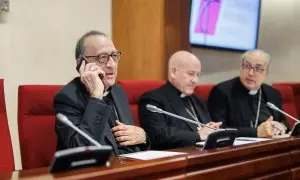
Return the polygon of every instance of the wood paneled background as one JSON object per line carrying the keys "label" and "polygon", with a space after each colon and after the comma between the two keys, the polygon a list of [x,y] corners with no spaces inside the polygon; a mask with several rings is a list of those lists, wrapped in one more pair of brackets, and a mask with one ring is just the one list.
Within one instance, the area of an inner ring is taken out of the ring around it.
{"label": "wood paneled background", "polygon": [[190,48],[188,40],[189,8],[190,0],[112,0],[112,32],[113,40],[116,46],[122,53],[121,61],[120,61],[118,73],[118,79],[136,80],[141,79],[150,79],[163,80],[167,78],[167,62],[171,54],[178,50],[182,49],[189,50]]}

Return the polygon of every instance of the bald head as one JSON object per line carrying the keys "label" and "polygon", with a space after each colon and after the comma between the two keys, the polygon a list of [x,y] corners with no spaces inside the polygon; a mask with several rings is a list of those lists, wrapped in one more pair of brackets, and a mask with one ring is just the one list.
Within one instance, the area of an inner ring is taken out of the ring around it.
{"label": "bald head", "polygon": [[193,93],[195,87],[196,87],[200,74],[201,68],[201,64],[198,58],[193,54],[189,52],[185,51],[177,51],[170,57],[168,65],[168,78],[169,82],[175,86],[178,90],[187,95],[189,95]]}
{"label": "bald head", "polygon": [[168,73],[170,74],[172,68],[179,68],[183,66],[192,62],[199,62],[199,64],[201,64],[198,58],[193,54],[187,51],[181,51],[183,50],[175,52],[169,59],[168,66]]}

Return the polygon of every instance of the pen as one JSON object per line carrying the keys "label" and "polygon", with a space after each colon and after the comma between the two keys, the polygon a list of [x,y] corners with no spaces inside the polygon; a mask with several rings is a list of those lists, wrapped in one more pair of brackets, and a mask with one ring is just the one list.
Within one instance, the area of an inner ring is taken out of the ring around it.
{"label": "pen", "polygon": [[272,124],[272,126],[273,128],[278,130],[278,132],[279,130],[281,134],[282,130],[277,127],[276,126]]}

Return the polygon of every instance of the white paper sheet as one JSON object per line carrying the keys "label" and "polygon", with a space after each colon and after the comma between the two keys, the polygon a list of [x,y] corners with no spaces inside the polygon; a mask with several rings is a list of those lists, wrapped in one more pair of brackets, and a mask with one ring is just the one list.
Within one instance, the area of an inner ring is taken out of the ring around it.
{"label": "white paper sheet", "polygon": [[290,134],[278,135],[273,136],[273,139],[277,139],[284,138],[291,137],[291,134],[289,133]]}
{"label": "white paper sheet", "polygon": [[245,141],[252,141],[259,142],[263,141],[272,140],[270,138],[266,138],[252,137],[237,137],[236,140]]}
{"label": "white paper sheet", "polygon": [[163,151],[156,151],[150,150],[148,151],[144,151],[133,153],[119,155],[122,157],[137,159],[142,160],[149,160],[162,158],[167,157],[179,155],[186,154],[186,153],[179,152]]}

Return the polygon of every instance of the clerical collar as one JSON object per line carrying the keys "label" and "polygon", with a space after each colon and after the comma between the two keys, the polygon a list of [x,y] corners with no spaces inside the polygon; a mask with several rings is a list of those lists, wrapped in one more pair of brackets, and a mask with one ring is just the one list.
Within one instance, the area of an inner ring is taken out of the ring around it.
{"label": "clerical collar", "polygon": [[103,98],[104,97],[108,96],[112,88],[113,87],[109,87],[103,94]]}
{"label": "clerical collar", "polygon": [[188,96],[183,93],[181,93],[180,96],[180,98],[184,98]]}
{"label": "clerical collar", "polygon": [[174,93],[177,93],[175,94],[181,98],[187,97],[186,96],[186,95],[180,91],[169,81],[167,81],[167,85],[171,87],[174,91]]}
{"label": "clerical collar", "polygon": [[106,97],[110,92],[111,91],[106,91],[103,93],[103,97]]}
{"label": "clerical collar", "polygon": [[249,93],[249,95],[256,95],[258,91],[259,90],[250,90]]}
{"label": "clerical collar", "polygon": [[189,96],[191,95],[187,95],[183,93],[174,86],[171,82],[167,81],[167,83],[173,90],[174,88],[174,92],[177,93],[175,94],[181,98],[184,98]]}

